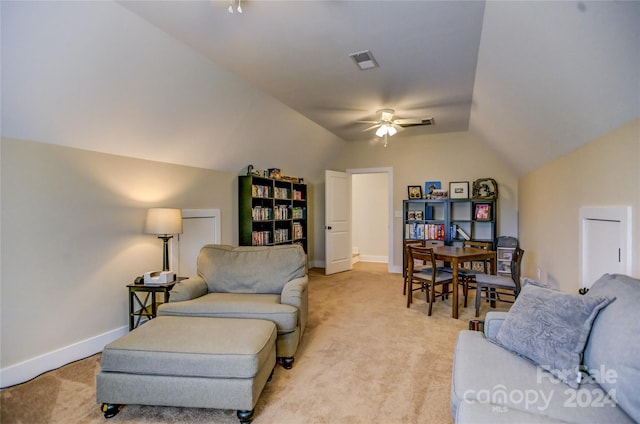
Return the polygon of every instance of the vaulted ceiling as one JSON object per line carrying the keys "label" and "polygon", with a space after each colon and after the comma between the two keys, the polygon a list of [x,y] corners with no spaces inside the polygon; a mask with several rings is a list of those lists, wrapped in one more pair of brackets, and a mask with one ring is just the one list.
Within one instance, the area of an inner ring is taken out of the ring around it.
{"label": "vaulted ceiling", "polygon": [[[434,117],[435,125],[410,128],[395,137],[470,130],[505,159],[517,173],[527,172],[629,121],[640,116],[640,2],[584,2],[580,1],[532,2],[425,1],[235,1],[191,2],[160,1],[122,2],[124,6],[348,142],[374,137],[373,132],[362,131],[370,126],[356,121],[374,119],[376,110],[390,107],[402,118]],[[348,54],[370,49],[380,68],[360,71]],[[226,9],[231,5],[235,13],[231,14]],[[235,10],[240,3],[243,14]]]}
{"label": "vaulted ceiling", "polygon": [[[400,118],[434,117],[435,125],[406,128],[394,140],[446,132],[469,131],[521,175],[640,116],[640,2],[558,1],[282,1],[232,0],[233,14],[228,12],[229,1],[12,2],[2,1],[3,135],[69,145],[131,156],[239,172],[241,164],[247,164],[247,152],[276,164],[278,152],[329,158],[339,144],[375,138],[362,121],[375,119],[377,109],[392,108]],[[380,67],[359,71],[349,54],[370,49]]]}

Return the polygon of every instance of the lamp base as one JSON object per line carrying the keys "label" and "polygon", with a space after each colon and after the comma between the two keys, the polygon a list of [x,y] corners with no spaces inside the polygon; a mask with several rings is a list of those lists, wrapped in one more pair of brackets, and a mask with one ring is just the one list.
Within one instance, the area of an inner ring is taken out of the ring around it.
{"label": "lamp base", "polygon": [[168,242],[174,236],[170,235],[164,235],[162,236],[158,236],[159,239],[163,240],[163,271],[168,271],[170,270],[169,265]]}

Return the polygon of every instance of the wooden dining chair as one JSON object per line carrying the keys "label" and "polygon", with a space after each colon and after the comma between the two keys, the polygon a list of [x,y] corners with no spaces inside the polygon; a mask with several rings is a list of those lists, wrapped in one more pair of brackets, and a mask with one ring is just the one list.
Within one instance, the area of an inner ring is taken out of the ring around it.
{"label": "wooden dining chair", "polygon": [[[431,316],[433,303],[437,296],[443,296],[448,287],[453,287],[453,277],[451,273],[440,270],[437,266],[435,257],[433,253],[433,248],[407,245],[408,261],[408,279],[407,302],[408,309],[413,301],[413,292],[419,290],[426,291],[426,297],[429,304],[428,315]],[[422,261],[426,265],[416,266],[416,261]],[[436,295],[436,285],[441,287],[440,292]]]}
{"label": "wooden dining chair", "polygon": [[412,246],[425,247],[425,241],[421,239],[422,240],[403,240],[403,276],[404,282],[403,291],[403,295],[406,295],[407,291],[408,283],[408,262],[409,254],[406,246]]}
{"label": "wooden dining chair", "polygon": [[[490,274],[490,260],[483,260],[481,261],[471,261],[462,264],[458,271],[459,281],[463,289],[464,303],[464,307],[467,307],[468,301],[467,302],[469,289],[476,289],[476,284],[475,275],[481,273],[486,274]],[[464,240],[462,246],[476,248],[486,250],[490,250],[491,244],[488,242],[474,241],[468,241]]]}
{"label": "wooden dining chair", "polygon": [[483,298],[491,301],[492,305],[497,301],[513,303],[518,296],[521,288],[520,282],[521,270],[521,262],[525,251],[518,247],[516,247],[513,253],[511,261],[511,275],[507,276],[491,274],[475,274],[476,287],[475,308],[475,317],[479,316],[480,303]]}

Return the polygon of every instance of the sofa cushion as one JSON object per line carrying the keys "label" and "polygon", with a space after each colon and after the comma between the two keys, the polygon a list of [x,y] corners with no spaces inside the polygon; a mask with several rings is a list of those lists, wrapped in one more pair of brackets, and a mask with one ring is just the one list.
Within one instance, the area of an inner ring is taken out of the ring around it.
{"label": "sofa cushion", "polygon": [[584,364],[591,373],[593,378],[608,391],[615,391],[618,403],[631,417],[640,423],[640,359],[640,315],[638,311],[640,307],[640,280],[623,275],[606,274],[593,284],[586,297],[616,296],[616,300],[599,314],[594,323],[584,354]]}
{"label": "sofa cushion", "polygon": [[281,294],[284,284],[296,278],[303,278],[306,274],[306,255],[300,245],[294,245],[272,246],[268,247],[246,246],[235,247],[223,245],[205,245],[198,254],[197,265],[198,274],[206,282],[209,292],[238,293],[260,293]]}
{"label": "sofa cushion", "polygon": [[547,370],[571,387],[578,388],[581,376],[580,369],[582,355],[593,321],[600,310],[609,304],[613,299],[604,297],[573,295],[529,284],[525,285],[509,312],[496,337],[497,342],[508,349],[531,360],[538,365]]}
{"label": "sofa cushion", "polygon": [[[532,414],[545,416],[550,419],[568,422],[595,423],[634,423],[624,410],[616,405],[596,383],[586,382],[577,389],[569,388],[552,375],[527,359],[514,354],[501,346],[486,339],[481,332],[464,330],[459,332],[454,357],[451,393],[451,404],[452,414],[455,418],[460,405],[464,403],[487,405],[496,418],[495,422],[501,422],[500,417],[508,410],[526,411]],[[477,423],[474,419],[463,421],[455,421],[459,424],[464,422]],[[530,422],[513,420],[508,422]]]}
{"label": "sofa cushion", "polygon": [[566,424],[566,421],[556,420],[543,415],[538,415],[532,412],[522,411],[494,404],[475,402],[476,403],[464,402],[458,407],[455,419],[455,424],[512,424],[516,423],[523,424]]}
{"label": "sofa cushion", "polygon": [[210,293],[204,296],[187,301],[164,303],[158,309],[158,316],[183,316],[245,318],[262,319],[271,321],[275,323],[279,333],[288,333],[296,330],[298,323],[298,309],[293,306],[280,303],[280,296],[271,294],[248,294],[226,293]]}

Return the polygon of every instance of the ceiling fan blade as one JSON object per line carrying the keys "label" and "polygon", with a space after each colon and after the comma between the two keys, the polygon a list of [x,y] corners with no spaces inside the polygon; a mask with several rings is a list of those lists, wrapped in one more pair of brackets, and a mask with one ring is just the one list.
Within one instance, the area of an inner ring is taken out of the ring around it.
{"label": "ceiling fan blade", "polygon": [[398,119],[393,121],[394,124],[403,128],[407,128],[417,126],[423,126],[434,125],[434,120],[431,116],[427,118],[420,118]]}
{"label": "ceiling fan blade", "polygon": [[365,123],[376,124],[380,124],[380,121],[371,121],[363,120],[359,120],[354,122],[361,123]]}
{"label": "ceiling fan blade", "polygon": [[372,130],[378,128],[380,124],[376,123],[376,124],[366,128],[362,130],[363,132]]}

